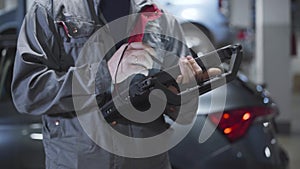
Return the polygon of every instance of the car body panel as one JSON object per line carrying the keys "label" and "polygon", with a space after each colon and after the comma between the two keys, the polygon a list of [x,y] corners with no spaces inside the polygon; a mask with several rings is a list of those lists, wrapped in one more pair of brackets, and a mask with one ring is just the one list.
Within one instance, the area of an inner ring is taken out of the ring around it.
{"label": "car body panel", "polygon": [[44,168],[44,164],[45,158],[44,156],[43,145],[40,139],[35,136],[41,135],[42,130],[41,117],[37,116],[23,115],[18,113],[10,100],[6,100],[0,102],[0,166],[12,169],[40,169]]}
{"label": "car body panel", "polygon": [[[190,133],[175,147],[170,152],[170,159],[174,168],[179,169],[189,168],[190,169],[202,168],[211,169],[241,169],[239,168],[248,169],[261,169],[265,168],[274,169],[283,169],[287,168],[288,159],[284,151],[277,142],[274,125],[274,120],[276,113],[270,116],[264,116],[256,119],[251,125],[243,137],[233,142],[232,142],[209,120],[208,115],[213,113],[250,107],[272,107],[275,105],[270,98],[269,103],[264,103],[265,91],[261,90],[257,91],[255,86],[249,82],[246,83],[240,79],[232,82],[227,85],[227,90],[225,107],[218,107],[219,103],[213,104],[209,101],[199,103],[198,113],[196,121]],[[218,95],[223,95],[224,90],[224,86],[199,97],[203,99],[209,100],[211,94],[214,93]]]}

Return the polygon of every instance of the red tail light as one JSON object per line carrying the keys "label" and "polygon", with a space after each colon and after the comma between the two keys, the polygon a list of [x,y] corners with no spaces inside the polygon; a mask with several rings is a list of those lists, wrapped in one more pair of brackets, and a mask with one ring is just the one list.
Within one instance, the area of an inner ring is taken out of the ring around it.
{"label": "red tail light", "polygon": [[241,41],[246,40],[247,36],[247,34],[245,30],[243,29],[242,29],[238,31],[236,37],[237,35],[237,40]]}
{"label": "red tail light", "polygon": [[267,107],[256,107],[254,108],[240,109],[229,111],[222,113],[216,113],[209,115],[210,120],[216,125],[218,126],[218,129],[222,131],[222,133],[226,135],[230,141],[234,141],[244,136],[248,129],[251,124],[255,118],[262,116],[274,114],[275,111],[271,108]]}

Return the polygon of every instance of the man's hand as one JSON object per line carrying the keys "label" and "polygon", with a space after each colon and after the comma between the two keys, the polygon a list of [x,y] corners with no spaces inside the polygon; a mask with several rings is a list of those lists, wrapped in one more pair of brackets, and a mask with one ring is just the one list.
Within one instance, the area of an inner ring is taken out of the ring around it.
{"label": "man's hand", "polygon": [[[148,70],[152,68],[153,62],[152,57],[156,56],[154,49],[146,45],[141,42],[136,42],[129,44],[129,45],[125,52],[124,51],[127,45],[128,44],[123,44],[114,54],[110,60],[108,61],[108,65],[109,69],[113,82],[113,84],[119,83],[123,81],[130,76],[134,74],[140,73],[145,75],[146,76],[149,74]],[[120,61],[123,51],[124,55],[121,61]],[[119,63],[119,69],[118,67],[117,69],[118,65]]]}
{"label": "man's hand", "polygon": [[[200,66],[196,63],[195,59],[191,56],[187,56],[187,57],[179,59],[179,65],[181,73],[182,74],[177,77],[176,82],[179,84],[187,84],[193,81],[193,80],[202,81],[209,78],[209,76],[215,76],[221,74],[221,70],[218,68],[211,68],[204,72],[202,70]],[[192,121],[194,116],[193,111],[188,112],[182,114],[180,119],[177,119],[178,113],[180,109],[180,106],[169,105],[168,104],[164,113],[169,116],[173,121],[177,120],[177,123],[184,124],[190,124]],[[168,89],[174,93],[177,94],[180,92],[176,87],[172,86],[168,86]]]}
{"label": "man's hand", "polygon": [[221,70],[218,68],[211,68],[209,69],[205,72],[203,72],[200,66],[196,63],[195,59],[191,56],[186,56],[188,57],[180,58],[179,62],[180,72],[181,70],[181,75],[178,76],[176,80],[178,82],[176,83],[186,84],[192,81],[193,80],[201,81],[207,79],[211,76],[215,76],[221,74]]}

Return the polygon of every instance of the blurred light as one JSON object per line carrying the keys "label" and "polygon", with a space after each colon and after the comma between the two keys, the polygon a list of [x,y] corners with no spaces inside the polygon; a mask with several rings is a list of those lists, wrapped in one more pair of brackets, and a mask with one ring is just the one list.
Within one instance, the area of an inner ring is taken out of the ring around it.
{"label": "blurred light", "polygon": [[272,143],[273,145],[277,143],[276,139],[274,137],[271,141],[271,145]]}
{"label": "blurred light", "polygon": [[263,122],[264,127],[268,127],[269,126],[269,122],[265,122],[264,124]]}
{"label": "blurred light", "polygon": [[268,158],[272,157],[271,156],[271,152],[268,146],[267,148],[266,146],[265,151],[265,156]]}
{"label": "blurred light", "polygon": [[241,41],[246,39],[246,35],[247,36],[245,31],[244,30],[240,30],[237,34],[238,35],[236,35],[238,40]]}
{"label": "blurred light", "polygon": [[227,113],[226,112],[223,116],[224,119],[229,119],[230,115]]}
{"label": "blurred light", "polygon": [[243,115],[242,119],[245,121],[250,119],[251,115],[249,112],[247,112]]}
{"label": "blurred light", "polygon": [[232,132],[232,128],[228,128],[224,129],[224,134],[230,134]]}
{"label": "blurred light", "polygon": [[41,129],[42,128],[42,124],[38,123],[34,123],[30,125],[30,128],[33,129]]}
{"label": "blurred light", "polygon": [[240,152],[237,153],[237,158],[242,158],[243,154]]}
{"label": "blurred light", "polygon": [[269,99],[269,98],[265,97],[263,101],[263,103],[267,104],[267,102],[268,104],[270,100]]}
{"label": "blurred light", "polygon": [[248,82],[249,80],[247,76],[242,74],[239,74],[240,81],[241,80],[244,82]]}
{"label": "blurred light", "polygon": [[262,92],[263,91],[263,87],[261,85],[257,85],[256,88],[256,89],[258,92]]}
{"label": "blurred light", "polygon": [[7,49],[5,47],[3,50],[2,48],[1,55],[1,56],[5,56],[7,52]]}
{"label": "blurred light", "polygon": [[32,133],[31,135],[30,133],[30,138],[34,140],[42,140],[43,139],[43,135],[40,133]]}
{"label": "blurred light", "polygon": [[22,135],[27,135],[28,133],[29,132],[25,129],[24,129],[21,131]]}

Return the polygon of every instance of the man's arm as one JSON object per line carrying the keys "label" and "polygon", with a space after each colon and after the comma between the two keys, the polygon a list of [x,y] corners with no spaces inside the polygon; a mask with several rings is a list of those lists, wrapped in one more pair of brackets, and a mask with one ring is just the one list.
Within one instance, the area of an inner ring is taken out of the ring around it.
{"label": "man's arm", "polygon": [[[12,97],[16,107],[19,112],[33,114],[33,115],[62,113],[74,111],[73,101],[72,97],[80,97],[84,95],[90,95],[91,97],[95,97],[103,92],[109,91],[110,83],[110,77],[106,62],[104,61],[100,63],[99,68],[97,64],[87,64],[80,67],[71,66],[66,69],[62,69],[61,63],[61,58],[67,56],[62,56],[60,51],[62,47],[58,42],[57,36],[55,36],[56,32],[54,20],[49,14],[46,8],[39,3],[35,3],[31,10],[27,15],[22,26],[19,37],[17,47],[17,51],[14,68],[12,86]],[[72,81],[77,83],[82,88],[86,89],[84,93],[72,93]],[[98,69],[99,74],[97,76],[101,90],[95,90],[95,73]],[[74,65],[74,63],[68,63],[66,64]]]}

